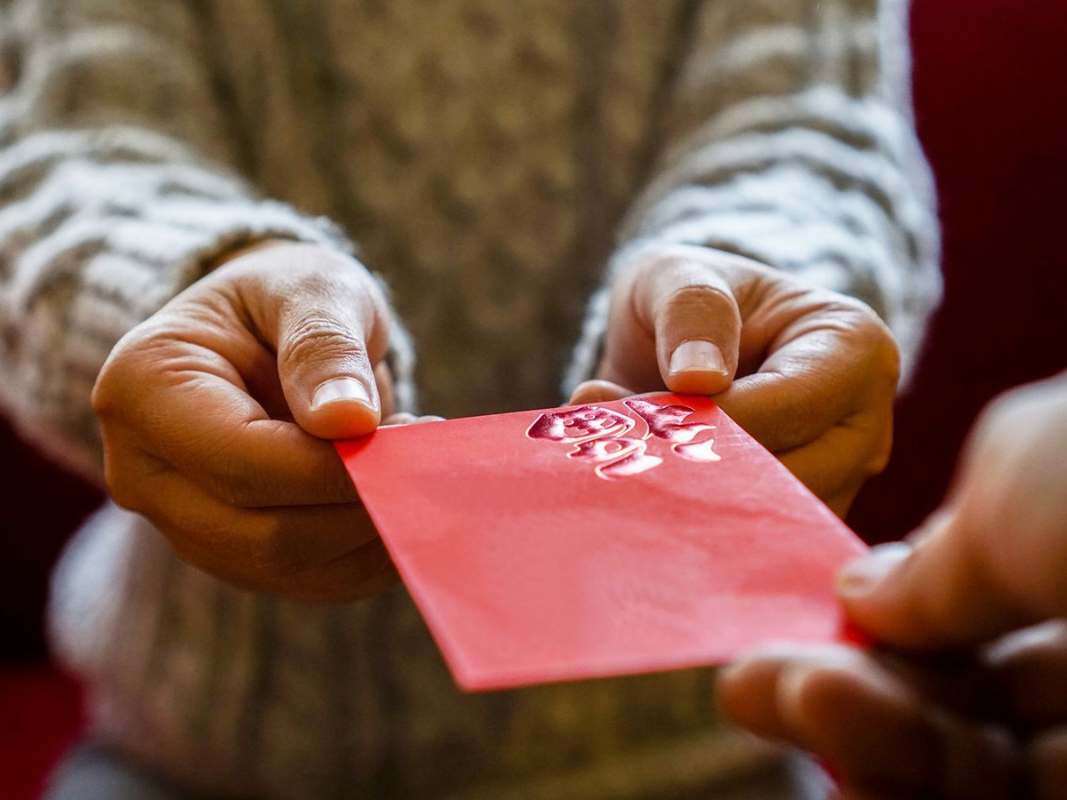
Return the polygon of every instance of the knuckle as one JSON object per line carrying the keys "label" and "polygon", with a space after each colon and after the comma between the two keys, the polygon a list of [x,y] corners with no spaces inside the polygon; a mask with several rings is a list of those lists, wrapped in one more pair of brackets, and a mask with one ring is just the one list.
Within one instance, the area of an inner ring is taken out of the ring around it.
{"label": "knuckle", "polygon": [[361,263],[346,255],[331,251],[322,252],[321,248],[315,259],[309,259],[292,284],[291,303],[311,302],[317,304],[324,302],[336,302],[338,298],[348,298],[352,297],[374,299],[378,286],[372,275]]}
{"label": "knuckle", "polygon": [[628,263],[631,268],[658,273],[668,272],[672,270],[700,270],[717,269],[729,265],[740,265],[762,267],[758,263],[730,252],[699,245],[674,243],[660,246],[634,254]]}
{"label": "knuckle", "polygon": [[130,384],[129,374],[134,360],[133,355],[137,338],[136,329],[118,341],[98,372],[90,397],[91,406],[97,417],[103,419],[112,417],[120,413],[127,388]]}
{"label": "knuckle", "polygon": [[165,323],[155,318],[150,318],[125,334],[114,346],[97,374],[90,396],[91,407],[98,418],[103,419],[126,417],[139,396],[143,397],[145,391],[153,387],[161,365],[172,355],[175,341],[171,328]]}
{"label": "knuckle", "polygon": [[727,290],[717,286],[704,284],[693,283],[675,288],[667,298],[667,305],[711,313],[721,313],[724,307],[734,307],[733,298]]}
{"label": "knuckle", "polygon": [[865,471],[865,477],[869,478],[881,474],[887,467],[891,457],[891,444],[884,442],[879,444],[874,453],[867,463]]}
{"label": "knuckle", "polygon": [[103,419],[109,417],[113,414],[116,405],[113,386],[106,363],[105,366],[98,375],[91,391],[90,400],[92,410],[97,417]]}
{"label": "knuckle", "polygon": [[322,315],[310,315],[299,321],[289,332],[280,349],[280,357],[285,360],[307,363],[331,361],[341,358],[362,360],[367,358],[367,348],[362,338],[338,320]]}
{"label": "knuckle", "polygon": [[[649,297],[663,296],[666,289],[671,296],[678,289],[712,290],[721,273],[721,257],[711,251],[700,248],[680,246],[671,246],[637,254],[620,267],[620,273],[629,276],[637,293]],[[720,295],[727,296],[721,290]]]}
{"label": "knuckle", "polygon": [[633,276],[639,275],[645,277],[663,272],[675,263],[683,258],[682,254],[673,247],[664,247],[651,250],[642,250],[632,254],[620,263],[619,268],[621,273]]}
{"label": "knuckle", "polygon": [[849,327],[857,336],[861,336],[872,341],[879,338],[888,331],[877,312],[868,304],[860,299],[834,292],[822,292],[827,299],[823,305],[823,309],[832,312],[842,318]]}
{"label": "knuckle", "polygon": [[146,508],[136,480],[130,480],[131,471],[125,468],[122,459],[117,457],[109,448],[105,450],[104,469],[104,476],[105,486],[110,497],[115,504],[124,509],[138,513],[144,512]]}
{"label": "knuckle", "polygon": [[345,270],[340,268],[331,260],[324,260],[318,262],[299,277],[296,291],[293,296],[295,300],[317,300],[335,297],[341,292],[349,291],[352,287],[352,276]]}
{"label": "knuckle", "polygon": [[272,278],[280,276],[278,266],[284,266],[283,276],[286,283],[292,285],[304,285],[314,276],[332,272],[355,271],[363,269],[359,261],[339,249],[309,242],[277,240],[267,246],[251,247],[229,263],[246,263],[250,269],[258,269]]}
{"label": "knuckle", "polygon": [[686,264],[692,264],[692,257],[675,248],[664,248],[651,253],[646,253],[632,262],[631,268],[640,273],[643,279],[650,281],[673,275],[685,268]]}
{"label": "knuckle", "polygon": [[1029,398],[1026,393],[1026,389],[1016,389],[1000,395],[992,400],[980,413],[972,435],[976,445],[996,448],[1012,440],[1011,432],[1016,428],[1018,423],[1028,415]]}
{"label": "knuckle", "polygon": [[900,350],[895,338],[888,326],[871,306],[860,300],[848,297],[842,297],[833,302],[839,312],[843,314],[852,337],[863,355],[863,362],[874,376],[882,378],[895,386],[899,379],[901,364]]}
{"label": "knuckle", "polygon": [[810,714],[821,714],[824,709],[837,707],[850,701],[855,680],[849,664],[820,663],[796,672],[791,677],[791,687],[796,693],[797,700]]}
{"label": "knuckle", "polygon": [[877,337],[873,344],[871,360],[875,373],[894,389],[899,382],[901,371],[901,357],[898,345],[887,329],[883,325],[884,335]]}
{"label": "knuckle", "polygon": [[725,289],[713,285],[694,283],[674,288],[664,299],[655,313],[655,322],[659,325],[665,325],[669,329],[676,324],[687,328],[691,326],[713,323],[717,326],[727,323],[740,327],[740,313],[732,295]]}

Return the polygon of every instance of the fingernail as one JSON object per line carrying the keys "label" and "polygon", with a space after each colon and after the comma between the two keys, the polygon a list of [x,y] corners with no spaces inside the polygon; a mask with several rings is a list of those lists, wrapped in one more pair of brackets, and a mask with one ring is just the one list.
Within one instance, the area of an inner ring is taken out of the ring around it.
{"label": "fingernail", "polygon": [[358,402],[372,409],[374,405],[367,390],[359,380],[349,377],[342,377],[329,380],[319,385],[314,394],[311,406],[312,411],[317,410],[329,404],[343,402]]}
{"label": "fingernail", "polygon": [[839,594],[853,598],[868,595],[873,591],[891,574],[910,557],[913,551],[911,546],[901,541],[874,547],[869,553],[850,563],[842,569],[837,578],[837,590]]}
{"label": "fingernail", "polygon": [[682,343],[674,351],[671,356],[669,370],[671,375],[689,372],[709,372],[727,375],[727,368],[723,355],[719,348],[710,341],[702,340],[690,340]]}

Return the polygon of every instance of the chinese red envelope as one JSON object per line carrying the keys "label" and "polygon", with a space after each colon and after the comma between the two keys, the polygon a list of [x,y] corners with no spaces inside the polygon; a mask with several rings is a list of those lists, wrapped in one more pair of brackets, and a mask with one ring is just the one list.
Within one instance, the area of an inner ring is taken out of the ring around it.
{"label": "chinese red envelope", "polygon": [[383,429],[363,439],[337,443],[338,450],[401,575],[461,687],[471,691],[716,664],[767,640],[829,641],[839,639],[842,622],[833,593],[833,576],[842,563],[864,550],[861,541],[775,459],[706,398],[656,395],[594,405],[515,413]]}

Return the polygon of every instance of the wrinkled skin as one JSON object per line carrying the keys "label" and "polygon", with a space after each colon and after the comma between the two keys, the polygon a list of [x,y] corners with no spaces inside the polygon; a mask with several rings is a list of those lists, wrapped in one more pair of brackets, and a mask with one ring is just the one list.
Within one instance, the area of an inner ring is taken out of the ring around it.
{"label": "wrinkled skin", "polygon": [[864,480],[883,469],[890,455],[893,405],[900,362],[893,336],[870,308],[854,299],[812,286],[800,279],[740,257],[706,248],[676,247],[637,257],[622,268],[613,288],[603,359],[595,379],[578,387],[569,402],[579,404],[617,399],[636,393],[660,391],[714,395],[720,406],[839,514],[843,516]]}
{"label": "wrinkled skin", "polygon": [[142,513],[167,535],[179,556],[235,585],[307,601],[348,601],[378,592],[396,580],[393,566],[328,439],[360,436],[380,423],[413,421],[393,414],[390,376],[382,359],[388,346],[388,314],[378,286],[359,262],[312,245],[272,243],[231,257],[130,332],[116,345],[98,377],[92,400],[102,428],[107,486],[117,504]]}

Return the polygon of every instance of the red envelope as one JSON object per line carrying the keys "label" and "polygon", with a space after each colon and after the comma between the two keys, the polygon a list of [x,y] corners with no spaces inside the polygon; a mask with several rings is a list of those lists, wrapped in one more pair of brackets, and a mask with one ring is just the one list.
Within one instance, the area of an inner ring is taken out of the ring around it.
{"label": "red envelope", "polygon": [[384,429],[362,439],[338,443],[337,448],[399,571],[461,688],[471,691],[716,664],[766,640],[833,641],[840,636],[842,621],[832,589],[836,569],[865,548],[852,532],[777,461],[707,398],[658,395],[587,406],[514,413]]}

